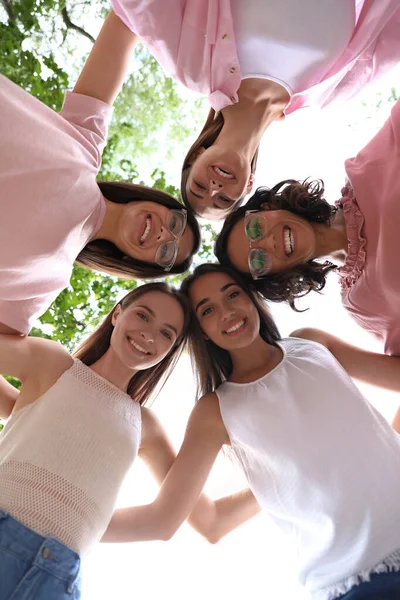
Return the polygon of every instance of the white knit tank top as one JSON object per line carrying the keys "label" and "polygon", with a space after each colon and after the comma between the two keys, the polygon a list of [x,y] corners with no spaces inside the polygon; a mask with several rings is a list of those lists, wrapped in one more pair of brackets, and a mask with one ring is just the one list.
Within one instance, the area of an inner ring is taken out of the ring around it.
{"label": "white knit tank top", "polygon": [[28,527],[47,537],[54,537],[82,555],[102,537],[112,515],[117,495],[124,477],[137,455],[141,434],[141,408],[132,398],[76,359],[71,368],[67,370],[47,392],[36,401],[11,416],[0,435],[0,507]]}
{"label": "white knit tank top", "polygon": [[300,581],[310,592],[314,600],[331,600],[348,591],[352,585],[369,579],[369,573],[400,569],[400,437],[383,418],[362,396],[347,374],[324,346],[310,341],[291,338],[279,342],[285,357],[274,370],[254,382],[243,384],[224,382],[217,391],[223,420],[230,438],[233,450],[245,472],[250,486],[258,501],[280,528],[291,536],[298,553]]}

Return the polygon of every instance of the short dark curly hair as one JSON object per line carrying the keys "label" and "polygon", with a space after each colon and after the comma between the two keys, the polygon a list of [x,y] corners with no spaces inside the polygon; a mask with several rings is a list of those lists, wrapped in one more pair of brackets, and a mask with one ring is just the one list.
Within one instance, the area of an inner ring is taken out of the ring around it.
{"label": "short dark curly hair", "polygon": [[[336,207],[329,204],[324,197],[324,184],[322,180],[305,180],[301,182],[292,179],[288,179],[278,183],[270,189],[265,187],[258,188],[254,194],[245,205],[236,210],[226,218],[222,229],[215,242],[214,252],[221,264],[234,269],[227,252],[228,239],[233,226],[243,217],[248,210],[260,210],[265,203],[272,210],[280,209],[289,211],[310,222],[329,225],[336,211]],[[328,261],[320,262],[316,260],[311,260],[304,264],[297,265],[279,273],[273,273],[254,281],[249,273],[241,273],[247,283],[251,283],[266,299],[276,302],[286,302],[296,311],[295,300],[313,291],[320,291],[325,287],[327,274],[338,266]]]}

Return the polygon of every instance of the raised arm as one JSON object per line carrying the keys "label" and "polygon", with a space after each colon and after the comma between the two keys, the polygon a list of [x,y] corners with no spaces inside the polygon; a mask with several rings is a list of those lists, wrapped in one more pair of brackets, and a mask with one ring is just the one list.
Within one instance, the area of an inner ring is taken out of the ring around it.
{"label": "raised arm", "polygon": [[376,386],[394,391],[400,391],[400,357],[390,356],[367,351],[352,345],[328,333],[321,330],[310,328],[303,328],[290,333],[291,337],[297,337],[312,340],[323,344],[335,357],[351,377],[370,384]]}
{"label": "raised arm", "polygon": [[[201,399],[194,408],[190,417],[182,446],[176,459],[164,480],[156,500],[148,505],[117,510],[102,540],[107,542],[140,541],[158,539],[167,540],[172,536],[193,509],[195,505],[217,455],[224,443],[228,442],[228,437],[222,421],[217,400],[214,394],[209,394]],[[148,464],[153,464],[152,469],[158,480],[162,479],[171,461],[171,456],[160,461],[154,457],[157,452],[154,445],[152,449],[144,443],[142,454]],[[208,537],[207,512],[213,518],[208,499],[202,498],[203,506],[197,506],[192,518],[196,524],[196,528]]]}
{"label": "raised arm", "polygon": [[139,39],[136,34],[130,31],[115,13],[111,10],[105,21],[73,90],[74,92],[96,98],[108,104],[112,104],[119,92],[126,76],[133,51]]}
{"label": "raised arm", "polygon": [[[205,495],[201,494],[195,507],[188,518],[188,523],[211,543],[215,543],[228,533],[258,513],[260,508],[251,491],[245,490],[215,501],[211,500]],[[153,411],[142,408],[142,441],[139,455],[146,464],[161,487],[165,478],[173,464],[176,457],[175,452],[164,430]],[[116,530],[113,534],[114,525],[118,523],[121,511],[117,509],[109,525],[107,534],[110,542],[111,536],[115,537],[114,541],[120,541]]]}

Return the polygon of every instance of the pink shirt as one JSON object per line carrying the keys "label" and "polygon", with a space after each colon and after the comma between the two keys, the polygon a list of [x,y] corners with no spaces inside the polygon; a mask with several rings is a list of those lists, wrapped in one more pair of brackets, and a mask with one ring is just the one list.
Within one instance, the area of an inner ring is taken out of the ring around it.
{"label": "pink shirt", "polygon": [[341,202],[345,211],[346,225],[349,242],[349,252],[345,265],[339,271],[342,288],[342,296],[343,304],[359,324],[384,342],[384,350],[387,354],[400,356],[400,271],[397,247],[399,238],[400,214],[400,100],[393,107],[390,117],[381,129],[356,157],[346,161],[345,168],[351,184],[344,188]]}
{"label": "pink shirt", "polygon": [[61,291],[68,285],[75,258],[100,227],[105,213],[104,199],[95,180],[101,163],[101,153],[105,143],[108,123],[112,113],[112,107],[91,97],[67,92],[62,112],[58,114],[4,77],[0,75],[0,108],[1,118],[0,173],[1,228],[0,243],[0,322],[27,334],[34,319],[42,314]]}
{"label": "pink shirt", "polygon": [[[126,25],[141,37],[157,60],[170,75],[192,90],[208,96],[211,106],[217,111],[238,101],[237,93],[241,80],[241,73],[236,49],[230,0],[112,0],[113,9]],[[323,107],[339,98],[347,99],[353,96],[365,85],[388,70],[400,60],[400,13],[399,0],[354,0],[356,5],[357,23],[352,37],[346,49],[325,74],[317,74],[311,87],[293,95],[286,109],[288,114],[302,107],[311,106]]]}

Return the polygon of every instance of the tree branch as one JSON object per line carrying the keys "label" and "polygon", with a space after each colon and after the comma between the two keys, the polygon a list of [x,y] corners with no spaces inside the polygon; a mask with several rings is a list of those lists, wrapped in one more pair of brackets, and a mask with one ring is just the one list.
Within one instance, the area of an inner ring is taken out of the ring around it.
{"label": "tree branch", "polygon": [[0,0],[2,5],[4,8],[8,16],[8,19],[12,21],[15,21],[15,17],[12,6],[10,0]]}
{"label": "tree branch", "polygon": [[[87,32],[84,29],[73,23],[72,22],[68,14],[66,7],[64,7],[61,11],[62,16],[65,26],[66,24],[67,29],[72,29],[76,31],[82,35],[87,38],[93,43],[95,42],[95,39]],[[1,0],[2,3],[9,1],[7,0]]]}

